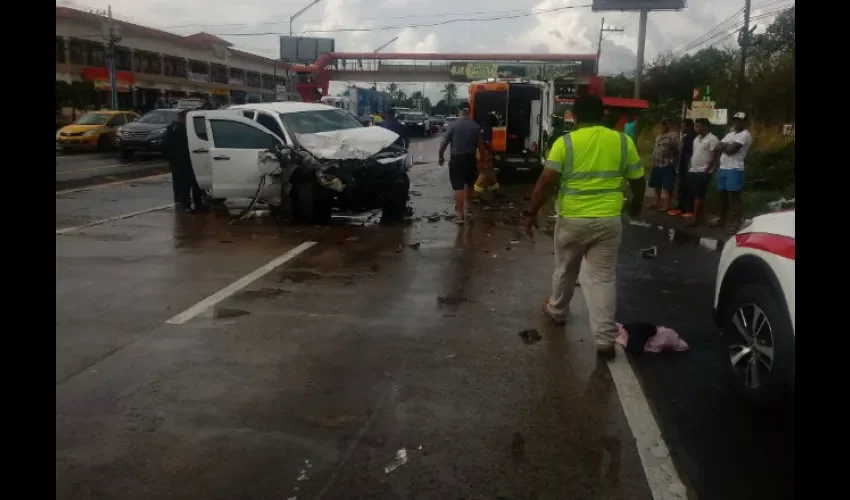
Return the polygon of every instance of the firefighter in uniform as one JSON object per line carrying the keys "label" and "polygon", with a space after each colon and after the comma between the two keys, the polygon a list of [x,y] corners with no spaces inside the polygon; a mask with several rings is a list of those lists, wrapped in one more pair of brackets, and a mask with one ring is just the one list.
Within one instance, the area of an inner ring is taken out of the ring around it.
{"label": "firefighter in uniform", "polygon": [[482,142],[480,143],[476,152],[476,156],[479,174],[474,185],[474,189],[477,201],[483,199],[486,193],[490,193],[490,197],[501,197],[502,195],[495,171],[495,155],[492,147],[493,133],[493,128],[499,125],[499,118],[491,113],[487,115],[487,122],[481,125],[482,133]]}
{"label": "firefighter in uniform", "polygon": [[554,236],[555,260],[551,294],[543,301],[543,313],[556,324],[564,324],[569,312],[569,307],[580,270],[587,300],[591,329],[595,335],[597,354],[608,359],[616,354],[614,341],[618,334],[616,319],[616,267],[622,232],[621,213],[623,206],[622,180],[628,180],[633,197],[629,204],[629,215],[639,216],[646,186],[643,169],[633,141],[625,134],[603,126],[604,110],[601,98],[595,95],[586,95],[576,100],[574,109],[576,129],[555,141],[532,194],[528,208],[523,213],[527,232],[531,236],[536,225],[536,215],[548,195],[558,185],[557,218]]}

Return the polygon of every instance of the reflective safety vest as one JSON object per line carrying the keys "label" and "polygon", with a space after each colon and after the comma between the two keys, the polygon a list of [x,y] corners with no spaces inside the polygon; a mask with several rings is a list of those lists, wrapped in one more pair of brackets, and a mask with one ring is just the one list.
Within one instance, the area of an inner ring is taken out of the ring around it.
{"label": "reflective safety vest", "polygon": [[623,133],[615,131],[603,126],[592,126],[575,130],[563,136],[554,143],[545,166],[561,171],[560,186],[558,197],[558,212],[561,217],[579,218],[610,217],[619,215],[623,207],[623,178],[636,179],[645,175],[633,141]]}

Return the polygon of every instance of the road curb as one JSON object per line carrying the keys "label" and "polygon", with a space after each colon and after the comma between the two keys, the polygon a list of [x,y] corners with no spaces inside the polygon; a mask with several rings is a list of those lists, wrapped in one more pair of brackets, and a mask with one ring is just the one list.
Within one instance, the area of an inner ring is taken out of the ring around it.
{"label": "road curb", "polygon": [[136,168],[123,172],[104,174],[94,176],[81,179],[59,180],[56,181],[56,190],[57,192],[66,190],[97,186],[98,185],[158,175],[171,173],[168,165],[159,164],[140,168]]}

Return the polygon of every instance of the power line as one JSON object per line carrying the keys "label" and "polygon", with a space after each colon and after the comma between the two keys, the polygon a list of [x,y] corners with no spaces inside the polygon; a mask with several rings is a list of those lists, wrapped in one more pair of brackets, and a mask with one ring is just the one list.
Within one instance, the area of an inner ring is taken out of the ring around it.
{"label": "power line", "polygon": [[[355,23],[364,21],[379,20],[398,20],[409,19],[432,18],[441,18],[461,16],[490,15],[509,15],[517,13],[527,13],[528,9],[513,9],[501,11],[482,11],[451,13],[429,14],[411,14],[395,16],[368,17],[353,19],[348,22]],[[169,26],[173,29],[182,28],[207,27],[253,26],[286,24],[286,21],[266,21],[268,22],[246,23],[230,23],[208,24],[203,23]],[[544,10],[538,9],[531,9],[534,14],[546,12]]]}
{"label": "power line", "polygon": [[[305,30],[299,34],[310,33],[335,33],[358,32],[373,32],[409,28],[432,27],[467,22],[484,22],[524,18],[542,14],[574,9],[585,8],[590,8],[592,4],[583,4],[585,5],[566,6],[541,10],[531,13],[524,13],[512,15],[470,18],[458,18],[442,21],[430,23],[396,25],[380,26],[368,28],[343,28],[323,30]],[[281,32],[252,32],[244,33],[211,33],[217,36],[250,36],[281,35]]]}

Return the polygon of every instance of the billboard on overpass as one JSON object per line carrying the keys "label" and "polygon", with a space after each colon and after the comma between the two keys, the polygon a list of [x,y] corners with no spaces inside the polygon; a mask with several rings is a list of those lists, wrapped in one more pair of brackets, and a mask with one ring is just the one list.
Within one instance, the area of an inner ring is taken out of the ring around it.
{"label": "billboard on overpass", "polygon": [[326,53],[335,51],[335,40],[331,38],[299,37],[297,36],[280,36],[280,60],[291,63],[308,65],[313,63],[322,55]]}
{"label": "billboard on overpass", "polygon": [[592,11],[630,11],[649,10],[653,11],[662,10],[683,10],[686,6],[686,0],[592,0]]}
{"label": "billboard on overpass", "polygon": [[450,71],[453,80],[460,81],[474,81],[494,77],[509,78],[516,77],[541,80],[550,80],[567,79],[582,76],[590,76],[594,74],[594,61],[566,61],[554,63],[540,63],[460,62],[451,62]]}

